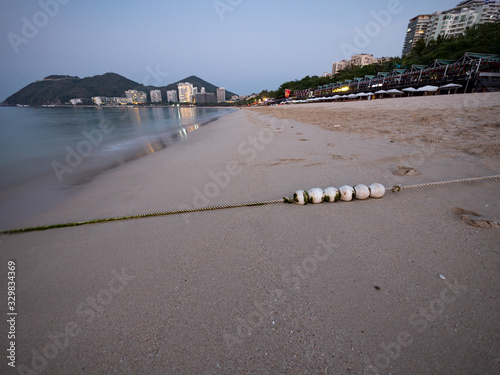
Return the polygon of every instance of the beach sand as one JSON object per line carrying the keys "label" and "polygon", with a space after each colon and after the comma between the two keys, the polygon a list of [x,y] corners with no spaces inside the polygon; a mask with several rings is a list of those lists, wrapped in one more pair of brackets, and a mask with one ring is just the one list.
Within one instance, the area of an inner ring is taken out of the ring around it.
{"label": "beach sand", "polygon": [[[500,372],[500,247],[500,229],[475,227],[461,220],[461,214],[471,211],[494,222],[500,220],[500,180],[491,180],[388,192],[384,198],[303,206],[276,204],[115,222],[0,237],[1,277],[7,287],[7,260],[15,260],[17,269],[16,365],[24,372],[29,368],[49,374],[132,373],[233,374],[241,373],[404,374],[492,374]],[[389,99],[347,103],[332,103],[240,110],[188,135],[187,140],[99,176],[81,188],[77,194],[56,207],[23,223],[30,226],[211,205],[278,199],[299,189],[379,182],[386,186],[411,184],[499,174],[499,93]],[[1,326],[0,337],[7,337],[7,324]],[[5,358],[0,365],[0,373],[8,372]],[[6,317],[6,301],[0,310]]]}

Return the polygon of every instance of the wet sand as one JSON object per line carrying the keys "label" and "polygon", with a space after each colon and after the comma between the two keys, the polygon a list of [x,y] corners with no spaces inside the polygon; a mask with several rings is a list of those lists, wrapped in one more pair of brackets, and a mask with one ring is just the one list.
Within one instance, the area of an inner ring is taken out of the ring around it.
{"label": "wet sand", "polygon": [[[461,220],[457,212],[471,211],[496,221],[500,220],[500,181],[485,181],[408,190],[386,194],[385,198],[302,206],[277,204],[109,223],[0,237],[1,279],[7,280],[7,260],[17,262],[17,365],[51,374],[123,373],[222,373],[319,373],[334,374],[431,373],[492,374],[500,371],[499,256],[500,230],[474,227]],[[480,94],[471,96],[387,99],[372,102],[338,103],[237,111],[189,135],[189,140],[122,166],[91,181],[80,193],[50,211],[26,221],[27,226],[211,205],[277,199],[301,189],[378,182],[390,186],[499,174],[498,141],[498,94]],[[456,114],[459,125],[444,119],[433,124],[419,117],[438,113]],[[470,110],[489,102],[487,116],[479,116]],[[414,169],[417,173],[397,175],[401,167]],[[486,135],[481,142],[474,137],[481,128]],[[424,113],[405,112],[412,106],[419,107]],[[9,370],[4,359],[0,366],[2,374]],[[443,126],[447,132],[428,135]],[[6,338],[7,325],[2,326],[0,334]]]}

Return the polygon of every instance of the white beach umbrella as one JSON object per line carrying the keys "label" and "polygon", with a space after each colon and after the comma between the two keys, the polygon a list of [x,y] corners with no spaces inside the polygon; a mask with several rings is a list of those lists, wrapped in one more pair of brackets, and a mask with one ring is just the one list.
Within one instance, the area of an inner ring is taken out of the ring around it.
{"label": "white beach umbrella", "polygon": [[360,97],[364,97],[368,95],[367,94],[363,92],[356,94]]}
{"label": "white beach umbrella", "polygon": [[371,92],[369,92],[365,95],[370,96],[374,96],[375,94]]}
{"label": "white beach umbrella", "polygon": [[430,85],[426,85],[426,86],[421,87],[416,91],[423,92],[434,92],[438,90],[439,88],[440,87]]}
{"label": "white beach umbrella", "polygon": [[353,99],[359,97],[355,94],[351,94],[346,97]]}
{"label": "white beach umbrella", "polygon": [[376,94],[385,94],[388,92],[385,90],[379,90],[374,93]]}
{"label": "white beach umbrella", "polygon": [[405,93],[401,91],[396,89],[391,89],[386,92],[389,94],[396,94],[401,95],[399,94],[403,94]]}
{"label": "white beach umbrella", "polygon": [[408,88],[403,88],[402,91],[410,92],[414,92],[418,91],[418,90],[412,87],[406,87]]}
{"label": "white beach umbrella", "polygon": [[440,87],[440,89],[448,89],[461,88],[462,86],[463,85],[452,83],[445,85]]}

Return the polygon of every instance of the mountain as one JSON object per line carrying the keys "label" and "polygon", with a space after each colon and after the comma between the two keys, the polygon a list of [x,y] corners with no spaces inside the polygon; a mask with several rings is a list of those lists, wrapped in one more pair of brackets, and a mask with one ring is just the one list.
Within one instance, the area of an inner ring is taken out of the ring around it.
{"label": "mountain", "polygon": [[[169,90],[177,90],[177,83],[183,82],[187,82],[192,83],[194,87],[198,87],[199,91],[203,86],[206,92],[211,93],[216,93],[217,88],[221,86],[216,86],[196,76],[190,76],[174,83],[168,85],[161,88],[162,92]],[[234,93],[226,90],[226,100],[230,99],[230,98]]]}
{"label": "mountain", "polygon": [[[42,81],[33,82],[7,98],[2,104],[7,105],[15,105],[17,104],[34,106],[48,104],[63,104],[74,98],[90,98],[94,96],[125,97],[125,91],[133,89],[146,92],[149,98],[149,91],[153,89],[160,89],[165,96],[167,90],[177,89],[177,83],[173,83],[163,87],[144,86],[115,73],[107,73],[102,75],[98,75],[91,77],[80,78],[75,76],[59,75],[53,75],[45,77]],[[205,87],[206,92],[215,92],[218,87],[195,76],[190,76],[178,82],[190,82],[196,87]],[[226,99],[230,98],[234,93],[226,91]]]}

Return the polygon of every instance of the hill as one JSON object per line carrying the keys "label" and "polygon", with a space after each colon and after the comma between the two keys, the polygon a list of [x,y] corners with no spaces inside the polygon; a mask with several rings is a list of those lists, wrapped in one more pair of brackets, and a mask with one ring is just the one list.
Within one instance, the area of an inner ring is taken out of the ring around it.
{"label": "hill", "polygon": [[[145,86],[115,73],[106,73],[106,74],[83,78],[73,76],[53,75],[46,77],[42,80],[31,83],[6,99],[2,104],[7,105],[14,105],[18,104],[35,106],[49,104],[63,104],[74,98],[90,98],[94,96],[125,97],[125,91],[133,89],[143,91],[147,93],[149,98],[149,91],[153,89],[160,89],[165,96],[165,90],[177,89],[176,83],[161,87]],[[207,92],[215,92],[218,87],[196,76],[191,76],[177,82],[191,82],[195,87],[205,87]],[[232,92],[226,91],[226,99],[231,98]]]}
{"label": "hill", "polygon": [[[182,82],[188,82],[192,84],[199,89],[203,86],[207,92],[212,93],[216,93],[217,88],[221,86],[216,86],[196,76],[190,76],[176,82],[170,84],[161,88],[162,92],[166,90],[177,90],[177,83]],[[226,100],[229,100],[234,93],[226,90]]]}

